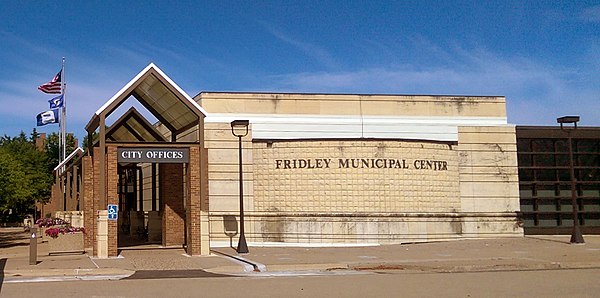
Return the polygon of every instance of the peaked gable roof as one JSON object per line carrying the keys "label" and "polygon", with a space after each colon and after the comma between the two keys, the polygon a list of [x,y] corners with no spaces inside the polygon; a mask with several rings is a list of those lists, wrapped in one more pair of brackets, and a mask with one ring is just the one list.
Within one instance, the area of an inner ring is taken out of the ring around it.
{"label": "peaked gable roof", "polygon": [[101,107],[97,110],[86,126],[87,131],[94,131],[98,128],[100,116],[108,116],[126,100],[132,95],[164,125],[173,132],[178,133],[182,132],[190,128],[207,115],[206,111],[201,107],[184,91],[153,63],[151,63],[139,73],[118,92]]}
{"label": "peaked gable roof", "polygon": [[106,138],[114,141],[123,142],[165,142],[167,141],[157,129],[151,124],[132,106],[128,111],[115,122],[106,132]]}

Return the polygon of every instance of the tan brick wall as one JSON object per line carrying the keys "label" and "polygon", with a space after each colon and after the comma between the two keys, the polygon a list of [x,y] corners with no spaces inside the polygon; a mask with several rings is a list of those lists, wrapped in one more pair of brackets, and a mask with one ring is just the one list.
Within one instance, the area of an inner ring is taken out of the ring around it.
{"label": "tan brick wall", "polygon": [[[391,141],[299,141],[293,142],[254,143],[254,211],[299,212],[455,212],[460,209],[457,152],[451,145],[434,143]],[[422,160],[444,162],[440,170],[430,169],[417,169],[422,167]],[[296,166],[302,166],[309,161],[315,166],[321,160],[320,166],[324,167],[326,163],[323,159],[328,160],[329,168],[293,168],[296,159]],[[285,168],[288,160],[290,169]],[[358,167],[353,169],[352,162]],[[400,169],[395,167],[401,163]],[[393,164],[388,160],[395,160]]]}
{"label": "tan brick wall", "polygon": [[459,127],[459,146],[460,156],[459,160],[460,170],[461,196],[463,203],[461,210],[467,212],[486,212],[519,211],[518,176],[516,139],[514,127]]}
{"label": "tan brick wall", "polygon": [[[238,138],[232,135],[229,123],[207,123],[205,126],[205,146],[207,149],[208,192],[211,211],[230,211],[239,210],[239,161]],[[244,194],[245,206],[247,211],[253,210],[253,182],[254,178],[253,169],[253,144],[251,141],[251,127],[248,136],[242,139],[243,155]]]}
{"label": "tan brick wall", "polygon": [[[254,130],[261,140],[252,140],[252,131],[243,141],[244,153],[244,204],[246,212],[246,229],[248,241],[383,243],[393,243],[478,236],[519,236],[515,212],[518,208],[518,187],[514,128],[509,126],[463,127],[440,131],[428,126],[417,132],[430,137],[427,133],[447,137],[435,140],[455,140],[458,135],[458,142],[403,141],[404,136],[395,136],[391,139],[337,139],[344,136],[321,140],[296,138],[287,142],[270,136],[269,122],[259,117]],[[496,125],[506,120],[505,97],[378,95],[273,94],[243,93],[203,93],[195,98],[209,112],[218,114],[211,121],[224,121],[224,115],[241,116],[257,114],[306,116],[316,119],[320,116],[359,116],[378,133],[399,131],[385,126],[384,120],[401,118],[409,122],[420,117],[437,125],[436,118],[453,123]],[[211,239],[215,241],[229,241],[239,223],[237,139],[231,135],[229,124],[209,122],[205,130],[208,163],[211,231]],[[382,159],[400,160],[403,166],[399,169],[375,166],[340,168],[339,159],[366,159],[367,163]],[[316,161],[331,163],[329,167],[285,169],[285,161]],[[446,170],[415,169],[415,161],[444,161]],[[309,126],[309,122],[296,125],[294,129],[312,132],[319,130]],[[274,130],[282,138],[286,138],[285,131]],[[356,127],[349,125],[344,126],[354,132]],[[440,123],[446,129],[453,125]],[[413,125],[410,129],[419,129],[419,125]]]}
{"label": "tan brick wall", "polygon": [[423,115],[432,116],[453,116],[506,117],[505,98],[501,96],[480,97],[472,96],[382,95],[319,94],[285,94],[255,93],[220,93],[204,92],[194,98],[210,113],[288,114],[337,115],[361,115],[380,116],[384,115],[407,116]]}
{"label": "tan brick wall", "polygon": [[[245,193],[252,195],[251,205],[246,199],[246,236],[249,241],[264,241],[310,243],[397,243],[466,237],[484,237],[515,236],[523,234],[517,224],[514,206],[518,206],[518,196],[511,196],[518,187],[514,134],[509,127],[487,127],[474,129],[464,129],[460,144],[426,142],[369,140],[339,141],[254,141],[252,154],[247,157],[253,161],[250,181],[246,181]],[[210,165],[211,205],[219,207],[211,210],[211,239],[228,243],[230,236],[235,241],[238,236],[234,225],[239,224],[236,161],[237,156],[232,144],[219,143],[220,151],[213,154]],[[357,164],[359,168],[339,168],[339,160],[354,159],[391,159],[405,161],[408,168],[384,168],[362,167],[362,162]],[[292,168],[294,160],[311,160],[315,166],[317,159],[331,159],[329,168]],[[446,170],[415,169],[415,161],[421,165],[421,160],[446,161]],[[290,160],[290,168],[285,169],[285,160]],[[484,140],[496,140],[495,144]]]}
{"label": "tan brick wall", "polygon": [[515,212],[520,211],[519,196],[516,138],[514,126],[507,126],[493,127],[459,127],[459,158],[461,211],[467,213],[504,213],[508,216],[513,213],[512,218],[506,219],[498,216],[497,220],[482,221],[478,220],[466,221],[462,231],[467,235],[476,236],[485,236],[491,234],[522,234],[522,228],[517,225]]}

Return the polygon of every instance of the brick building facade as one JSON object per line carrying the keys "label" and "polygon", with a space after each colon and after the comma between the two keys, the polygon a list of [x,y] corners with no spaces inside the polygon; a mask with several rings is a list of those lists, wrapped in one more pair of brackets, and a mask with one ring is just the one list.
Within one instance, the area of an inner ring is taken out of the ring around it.
{"label": "brick building facade", "polygon": [[[94,114],[87,127],[89,134],[98,133],[98,140],[87,145],[86,154],[73,162],[81,169],[83,203],[80,207],[85,213],[85,222],[94,232],[86,237],[86,246],[94,248],[94,256],[115,256],[126,239],[138,237],[165,246],[184,245],[190,255],[207,254],[211,245],[228,245],[239,233],[238,139],[231,132],[230,122],[239,119],[250,120],[249,134],[242,139],[244,202],[246,213],[246,237],[250,243],[272,242],[329,244],[350,243],[394,243],[475,237],[520,236],[523,231],[517,219],[519,204],[515,127],[507,123],[505,97],[398,95],[363,95],[202,92],[192,99],[152,63],[141,72]],[[138,101],[160,121],[152,125],[132,108],[112,124],[107,125],[106,118],[128,97]],[[189,156],[184,162],[162,159],[152,151],[183,150]],[[120,206],[119,220],[105,220],[103,211],[109,203]],[[122,150],[141,152],[146,158],[128,160]],[[63,176],[74,168],[69,166],[61,172]]]}

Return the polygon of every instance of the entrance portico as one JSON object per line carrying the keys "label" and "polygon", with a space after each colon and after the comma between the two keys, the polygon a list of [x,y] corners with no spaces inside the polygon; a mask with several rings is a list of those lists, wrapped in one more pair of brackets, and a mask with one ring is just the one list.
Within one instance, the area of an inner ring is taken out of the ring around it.
{"label": "entrance portico", "polygon": [[[201,181],[207,167],[203,143],[204,119],[206,112],[156,66],[151,63],[99,109],[93,116],[86,127],[88,134],[87,152],[91,156],[93,175],[91,183],[92,191],[84,192],[84,200],[90,215],[85,217],[88,230],[93,231],[93,250],[95,256],[117,257],[118,238],[119,232],[135,233],[131,228],[148,231],[154,221],[152,215],[160,214],[161,245],[165,246],[184,245],[189,255],[209,254],[208,225],[208,206],[206,182]],[[106,118],[129,98],[134,98],[160,121],[152,126],[139,112],[132,108],[110,126],[106,126]],[[108,204],[120,207],[121,220],[107,220],[105,216]],[[152,206],[150,210],[144,210],[144,192],[150,193],[147,200]],[[148,213],[144,219],[144,211]]]}

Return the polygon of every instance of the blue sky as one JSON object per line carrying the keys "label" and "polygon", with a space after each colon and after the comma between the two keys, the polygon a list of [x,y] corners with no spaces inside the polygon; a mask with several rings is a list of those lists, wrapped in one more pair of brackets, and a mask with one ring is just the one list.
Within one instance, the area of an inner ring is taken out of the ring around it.
{"label": "blue sky", "polygon": [[[84,134],[84,127],[95,111],[150,62],[154,62],[192,97],[202,91],[250,91],[352,93],[492,95],[506,95],[509,123],[528,125],[555,125],[556,117],[569,114],[581,115],[581,126],[600,126],[600,1],[210,1],[146,1],[142,2],[126,1],[8,1],[0,9],[0,106],[0,135],[16,135],[22,130],[29,134],[35,126],[35,115],[48,109],[47,100],[52,97],[37,90],[37,86],[48,81],[60,70],[61,58],[66,56],[66,80],[68,84],[68,129],[81,138]],[[41,132],[58,131],[57,124],[37,128]]]}

